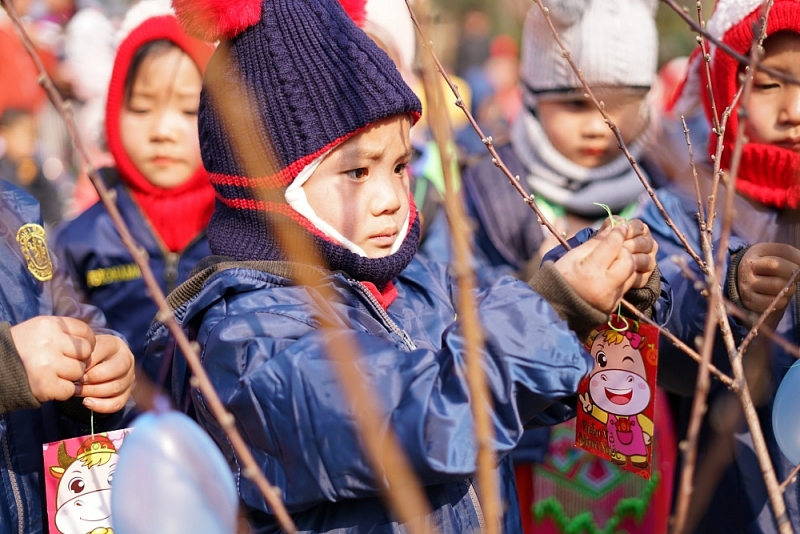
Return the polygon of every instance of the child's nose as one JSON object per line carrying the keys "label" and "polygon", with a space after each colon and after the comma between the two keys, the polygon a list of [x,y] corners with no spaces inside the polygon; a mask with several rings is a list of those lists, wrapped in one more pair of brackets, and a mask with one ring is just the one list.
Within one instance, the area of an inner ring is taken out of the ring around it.
{"label": "child's nose", "polygon": [[394,176],[390,173],[386,173],[380,177],[380,179],[374,181],[375,189],[373,196],[373,213],[377,215],[396,213],[402,206],[402,191],[401,182]]}
{"label": "child's nose", "polygon": [[604,137],[610,132],[601,114],[595,109],[587,110],[585,118],[583,122],[582,134],[587,137]]}
{"label": "child's nose", "polygon": [[178,118],[176,113],[170,110],[164,110],[158,114],[151,133],[153,138],[157,140],[173,140],[176,138],[178,129]]}
{"label": "child's nose", "polygon": [[800,125],[800,86],[790,86],[786,92],[779,118],[780,121],[785,124]]}

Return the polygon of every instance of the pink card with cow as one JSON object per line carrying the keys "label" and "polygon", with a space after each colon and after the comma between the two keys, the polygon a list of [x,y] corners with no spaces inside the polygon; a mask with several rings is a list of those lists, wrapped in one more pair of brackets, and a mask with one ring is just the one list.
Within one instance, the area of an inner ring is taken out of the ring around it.
{"label": "pink card with cow", "polygon": [[594,359],[594,367],[589,376],[581,382],[578,392],[578,412],[576,422],[576,446],[588,451],[646,479],[650,480],[652,465],[656,379],[658,356],[658,330],[652,326],[614,315],[609,322],[593,331],[584,345]]}
{"label": "pink card with cow", "polygon": [[112,534],[111,513],[111,485],[118,458],[118,453],[126,435],[133,429],[124,429],[50,443],[43,445],[45,473],[45,483],[49,528],[50,534]]}

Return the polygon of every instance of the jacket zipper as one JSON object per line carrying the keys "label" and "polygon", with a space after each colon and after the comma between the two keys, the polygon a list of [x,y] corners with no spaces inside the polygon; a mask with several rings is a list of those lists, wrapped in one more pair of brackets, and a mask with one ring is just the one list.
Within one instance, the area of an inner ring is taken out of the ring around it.
{"label": "jacket zipper", "polygon": [[130,192],[128,191],[130,199],[139,212],[140,215],[165,260],[165,266],[163,274],[163,279],[166,285],[165,295],[171,293],[176,287],[176,283],[179,275],[178,266],[183,254],[202,238],[206,233],[205,229],[201,230],[180,252],[173,252],[168,249],[139,204]]}
{"label": "jacket zipper", "polygon": [[[416,350],[416,346],[408,334],[395,323],[370,291],[360,282],[354,279],[347,279],[371,304],[374,310],[381,319],[387,328],[401,338],[410,350]],[[477,516],[481,532],[486,532],[484,516],[480,502],[477,493],[471,480],[468,483],[468,492]]]}
{"label": "jacket zipper", "polygon": [[17,530],[18,534],[24,534],[24,523],[25,523],[23,503],[21,494],[13,466],[8,444],[8,427],[6,427],[6,431],[3,433],[2,444],[3,453],[6,464],[12,491],[17,509]]}
{"label": "jacket zipper", "polygon": [[371,304],[373,309],[388,329],[402,339],[406,346],[411,350],[416,350],[417,348],[410,336],[395,323],[370,291],[360,282],[354,279],[347,279]]}
{"label": "jacket zipper", "polygon": [[478,520],[481,532],[486,532],[486,529],[484,517],[479,499],[471,479],[468,483],[469,487],[468,492],[474,506]]}

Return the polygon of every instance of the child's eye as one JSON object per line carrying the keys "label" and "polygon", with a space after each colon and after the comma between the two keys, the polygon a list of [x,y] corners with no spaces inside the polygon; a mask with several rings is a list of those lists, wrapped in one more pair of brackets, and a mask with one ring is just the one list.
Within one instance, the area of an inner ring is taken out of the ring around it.
{"label": "child's eye", "polygon": [[194,117],[198,115],[198,109],[196,108],[192,109],[189,109],[183,110],[184,115]]}
{"label": "child's eye", "polygon": [[140,106],[136,107],[132,106],[129,106],[128,111],[135,114],[146,114],[150,112],[150,109],[146,107],[142,107]]}
{"label": "child's eye", "polygon": [[760,83],[754,84],[754,86],[757,90],[764,91],[778,88],[781,86],[777,83],[771,82],[767,83]]}
{"label": "child's eye", "polygon": [[401,163],[396,166],[394,170],[395,174],[401,174],[405,172],[408,167],[408,163]]}
{"label": "child's eye", "polygon": [[360,168],[351,170],[345,172],[349,177],[353,179],[360,180],[366,178],[368,174],[367,168]]}
{"label": "child's eye", "polygon": [[581,111],[588,108],[591,104],[589,101],[581,99],[582,100],[570,100],[563,103],[565,107],[571,110],[577,111]]}

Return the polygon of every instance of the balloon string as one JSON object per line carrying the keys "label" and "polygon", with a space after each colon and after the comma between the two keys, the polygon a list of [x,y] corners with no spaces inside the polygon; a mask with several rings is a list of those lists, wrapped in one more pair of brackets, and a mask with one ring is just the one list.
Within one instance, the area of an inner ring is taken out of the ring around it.
{"label": "balloon string", "polygon": [[91,409],[90,412],[90,420],[91,434],[91,438],[93,441],[95,437],[94,422],[94,413]]}
{"label": "balloon string", "polygon": [[[624,332],[628,330],[630,326],[626,318],[622,314],[622,306],[620,301],[618,308],[617,317],[623,321],[625,326],[621,328],[617,328],[613,323],[613,317],[609,319],[608,323],[607,323],[610,328],[618,332]],[[617,223],[613,216],[612,212],[609,206],[605,204],[594,202],[594,204],[602,208],[607,212],[610,223],[611,228],[613,229]]]}

